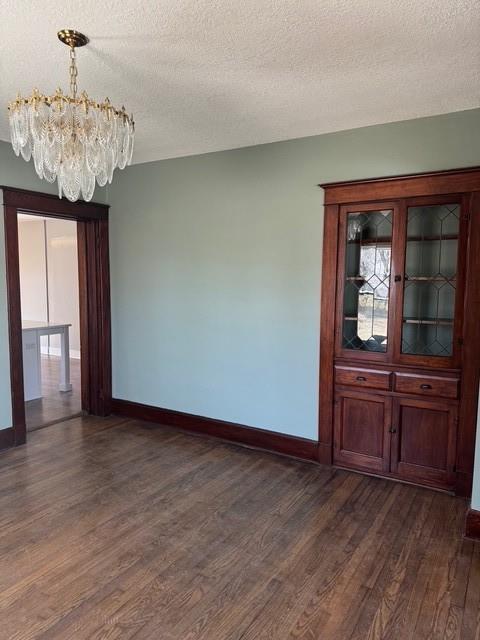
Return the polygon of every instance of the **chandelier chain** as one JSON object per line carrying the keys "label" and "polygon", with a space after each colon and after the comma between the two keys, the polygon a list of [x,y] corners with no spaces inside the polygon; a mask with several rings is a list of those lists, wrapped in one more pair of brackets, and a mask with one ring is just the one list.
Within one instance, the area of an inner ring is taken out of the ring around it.
{"label": "chandelier chain", "polygon": [[70,65],[69,69],[70,73],[70,85],[72,96],[75,100],[77,95],[77,80],[78,72],[76,64],[76,56],[75,47],[72,46],[70,49]]}

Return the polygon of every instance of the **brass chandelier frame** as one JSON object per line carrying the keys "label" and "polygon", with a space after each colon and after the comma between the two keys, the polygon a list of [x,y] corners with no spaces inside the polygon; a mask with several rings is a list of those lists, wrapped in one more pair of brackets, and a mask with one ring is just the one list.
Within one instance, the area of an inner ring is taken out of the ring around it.
{"label": "brass chandelier frame", "polygon": [[29,97],[22,97],[19,93],[15,100],[8,104],[8,111],[12,112],[24,105],[30,105],[36,108],[41,104],[60,109],[65,105],[75,105],[83,108],[86,113],[91,109],[95,109],[105,113],[109,119],[114,115],[121,118],[130,124],[133,131],[135,128],[135,123],[133,118],[133,114],[128,115],[124,106],[120,109],[115,108],[107,97],[104,102],[98,102],[89,97],[85,90],[78,97],[76,79],[78,74],[75,50],[87,44],[89,40],[85,35],[75,30],[69,29],[64,29],[57,32],[58,39],[70,48],[70,83],[71,95],[65,95],[59,87],[53,95],[45,95],[41,93],[35,88]]}

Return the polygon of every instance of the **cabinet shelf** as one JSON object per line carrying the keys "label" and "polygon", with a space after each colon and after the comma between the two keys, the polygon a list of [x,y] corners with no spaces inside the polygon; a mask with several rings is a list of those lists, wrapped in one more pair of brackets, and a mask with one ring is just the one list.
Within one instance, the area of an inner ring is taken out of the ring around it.
{"label": "cabinet shelf", "polygon": [[[454,321],[453,319],[443,318],[433,319],[411,318],[404,318],[403,322],[407,324],[437,325],[449,326],[453,325]],[[358,316],[346,316],[342,319],[345,321],[358,322]]]}
{"label": "cabinet shelf", "polygon": [[435,325],[452,326],[454,322],[454,319],[444,318],[431,319],[427,318],[423,319],[424,318],[403,318],[403,322],[407,324]]}
{"label": "cabinet shelf", "polygon": [[[456,282],[456,276],[443,276],[405,276],[405,281],[410,282]],[[349,282],[365,282],[375,274],[370,275],[372,276],[348,276],[344,279]]]}
{"label": "cabinet shelf", "polygon": [[408,282],[412,281],[413,282],[456,282],[456,276],[449,277],[447,276],[443,277],[435,276],[429,277],[431,276],[405,276],[405,280]]}
{"label": "cabinet shelf", "polygon": [[[458,234],[444,234],[446,235],[420,236],[415,236],[407,237],[407,242],[440,242],[450,240],[458,240]],[[392,237],[377,237],[375,238],[369,238],[349,240],[347,242],[348,245],[353,244],[365,245],[376,244],[392,244]]]}
{"label": "cabinet shelf", "polygon": [[393,242],[391,237],[378,237],[376,238],[369,238],[350,240],[347,241],[347,245],[355,244],[362,245],[370,245],[374,244],[389,245]]}
{"label": "cabinet shelf", "polygon": [[440,242],[448,240],[458,240],[458,234],[444,234],[446,235],[426,236],[415,236],[407,237],[407,242]]}

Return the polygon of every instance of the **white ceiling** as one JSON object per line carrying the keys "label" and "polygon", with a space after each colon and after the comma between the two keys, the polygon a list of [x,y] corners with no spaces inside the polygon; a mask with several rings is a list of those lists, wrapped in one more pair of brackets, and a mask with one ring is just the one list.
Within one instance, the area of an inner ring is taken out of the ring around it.
{"label": "white ceiling", "polygon": [[[472,108],[480,106],[480,2],[476,0],[74,0],[0,0],[0,102],[5,105],[19,90],[26,95],[35,86],[48,93],[58,86],[68,89],[68,50],[55,38],[59,28],[76,28],[90,36],[91,45],[78,51],[79,87],[98,99],[108,96],[115,104],[134,112],[137,128],[134,163],[257,144],[380,123]],[[8,139],[6,115],[0,118],[0,139]]]}

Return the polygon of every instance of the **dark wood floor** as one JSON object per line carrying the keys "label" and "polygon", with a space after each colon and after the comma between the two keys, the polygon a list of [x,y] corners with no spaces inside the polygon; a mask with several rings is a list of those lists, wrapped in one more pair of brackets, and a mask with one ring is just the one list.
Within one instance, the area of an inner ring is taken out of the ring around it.
{"label": "dark wood floor", "polygon": [[30,433],[27,446],[0,453],[0,637],[5,640],[54,639],[255,640],[298,638],[313,640],[414,639],[478,639],[480,634],[480,544],[462,538],[466,502],[444,494],[289,459],[132,421],[81,417]]}
{"label": "dark wood floor", "polygon": [[60,392],[58,387],[60,378],[60,358],[56,356],[41,355],[42,379],[42,398],[26,402],[25,407],[27,431],[30,431],[79,414],[81,410],[81,382],[80,359],[70,359],[70,365],[72,392]]}

